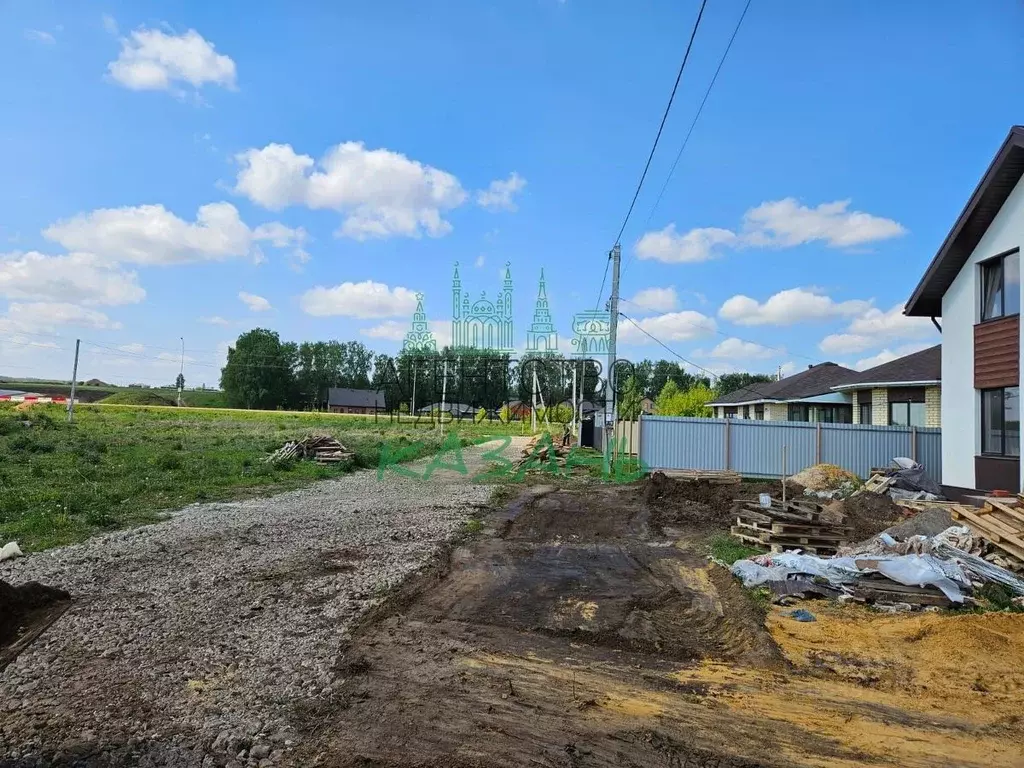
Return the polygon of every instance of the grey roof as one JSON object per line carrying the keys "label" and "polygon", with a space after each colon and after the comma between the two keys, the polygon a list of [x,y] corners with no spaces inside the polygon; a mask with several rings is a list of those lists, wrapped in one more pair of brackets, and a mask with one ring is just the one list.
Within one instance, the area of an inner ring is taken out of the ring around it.
{"label": "grey roof", "polygon": [[969,258],[1024,173],[1024,126],[1013,126],[925,273],[905,307],[905,315],[939,317],[942,313],[942,298]]}
{"label": "grey roof", "polygon": [[709,405],[727,405],[753,402],[761,400],[782,401],[795,400],[830,393],[834,387],[854,380],[861,374],[832,362],[826,362],[811,366],[806,370],[777,381],[756,383],[717,397]]}
{"label": "grey roof", "polygon": [[19,396],[27,394],[26,392],[22,391],[14,390],[0,389],[0,396]]}
{"label": "grey roof", "polygon": [[443,406],[441,402],[435,402],[417,409],[419,413],[430,413],[436,410],[452,413],[463,414],[472,412],[474,413],[479,410],[468,404],[460,403],[445,402]]}
{"label": "grey roof", "polygon": [[328,406],[369,408],[386,409],[384,392],[376,390],[332,387],[328,393]]}
{"label": "grey roof", "polygon": [[920,384],[941,381],[941,345],[937,345],[860,372],[855,381],[842,385],[836,389],[855,389],[870,384],[892,384],[899,385]]}

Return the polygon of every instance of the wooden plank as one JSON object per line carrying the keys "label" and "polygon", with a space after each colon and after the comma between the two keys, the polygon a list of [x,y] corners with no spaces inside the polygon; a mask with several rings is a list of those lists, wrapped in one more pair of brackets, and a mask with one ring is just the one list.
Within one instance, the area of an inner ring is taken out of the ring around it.
{"label": "wooden plank", "polygon": [[771,524],[771,532],[780,534],[794,533],[808,535],[823,534],[827,536],[836,536],[843,537],[849,535],[850,529],[837,526],[827,526],[823,525],[813,526],[806,526],[777,523]]}
{"label": "wooden plank", "polygon": [[987,500],[986,505],[991,507],[1016,520],[1023,524],[1024,524],[1024,513],[1004,503],[993,500]]}
{"label": "wooden plank", "polygon": [[976,510],[969,510],[970,513],[976,515],[978,520],[984,525],[1003,536],[1015,536],[1020,533],[1014,525],[1001,519],[997,514],[991,513],[984,514]]}
{"label": "wooden plank", "polygon": [[969,523],[971,528],[998,547],[1019,558],[1024,559],[1024,540],[1014,536],[991,530],[987,521],[959,504],[952,509],[952,515],[954,519],[966,519]]}

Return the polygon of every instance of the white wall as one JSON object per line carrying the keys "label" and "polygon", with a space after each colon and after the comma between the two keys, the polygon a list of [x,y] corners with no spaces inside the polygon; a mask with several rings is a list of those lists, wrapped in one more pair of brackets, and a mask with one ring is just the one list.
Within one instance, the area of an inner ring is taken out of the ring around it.
{"label": "white wall", "polygon": [[942,446],[942,484],[967,488],[975,488],[974,458],[980,451],[980,398],[974,387],[974,326],[980,318],[980,279],[978,263],[1015,247],[1024,247],[1024,178],[1016,186],[967,262],[943,297],[942,308],[942,399],[941,406],[943,437]]}

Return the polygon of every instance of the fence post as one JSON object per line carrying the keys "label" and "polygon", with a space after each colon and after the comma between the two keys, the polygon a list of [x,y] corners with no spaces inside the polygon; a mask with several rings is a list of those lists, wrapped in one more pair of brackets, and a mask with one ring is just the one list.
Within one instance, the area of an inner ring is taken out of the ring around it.
{"label": "fence post", "polygon": [[822,464],[822,422],[816,422],[816,455],[815,464]]}
{"label": "fence post", "polygon": [[917,430],[916,426],[911,426],[911,454],[910,458],[916,462],[917,460]]}
{"label": "fence post", "polygon": [[731,430],[731,418],[727,417],[723,420],[725,421],[725,436],[724,440],[725,452],[725,469],[727,470],[731,469],[731,452],[730,448]]}

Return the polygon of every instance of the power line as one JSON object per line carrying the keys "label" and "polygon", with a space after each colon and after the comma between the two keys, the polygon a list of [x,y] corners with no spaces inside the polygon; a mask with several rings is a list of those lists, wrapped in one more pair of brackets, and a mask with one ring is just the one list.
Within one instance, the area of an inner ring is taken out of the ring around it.
{"label": "power line", "polygon": [[724,51],[713,76],[685,136],[656,201],[648,217],[645,228],[649,223],[659,205],[704,108],[743,22],[753,0],[747,1]]}
{"label": "power line", "polygon": [[595,305],[595,309],[599,309],[601,300],[606,282],[610,264],[611,262],[611,254],[609,254],[606,264],[603,277],[596,304]]}
{"label": "power line", "polygon": [[667,104],[665,109],[653,144],[629,208],[618,234],[615,239],[615,243],[618,244],[630,218],[650,167],[680,82],[706,5],[708,0],[702,0],[700,8],[695,22]]}

